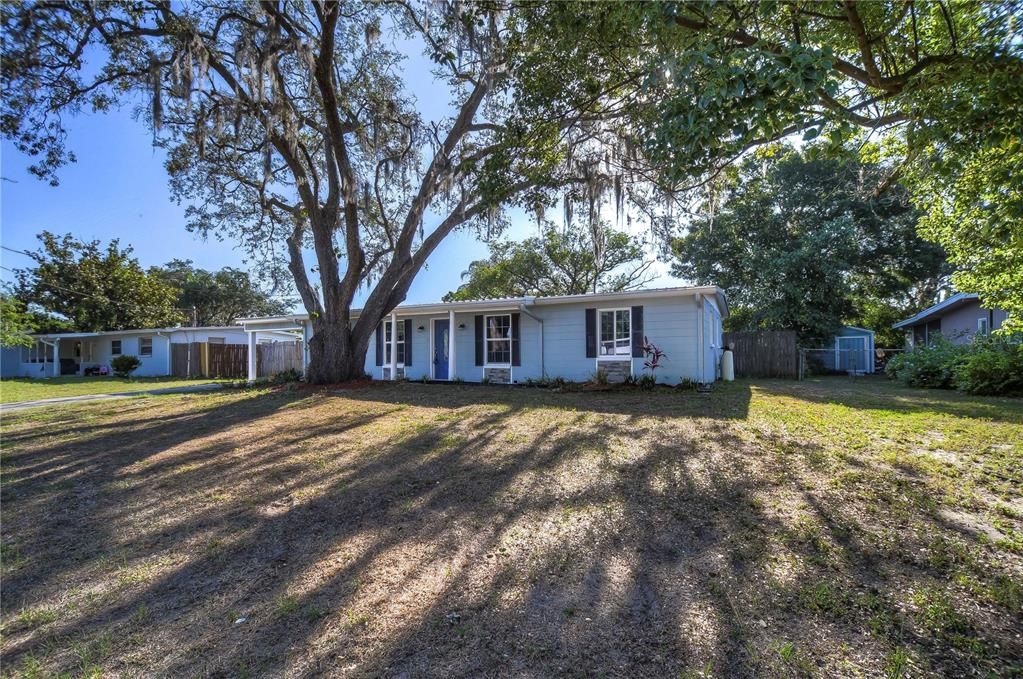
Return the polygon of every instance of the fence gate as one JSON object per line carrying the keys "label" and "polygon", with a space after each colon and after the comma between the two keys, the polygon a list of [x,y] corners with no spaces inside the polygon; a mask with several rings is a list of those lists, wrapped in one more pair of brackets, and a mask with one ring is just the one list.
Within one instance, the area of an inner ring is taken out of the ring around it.
{"label": "fence gate", "polygon": [[796,331],[730,332],[723,333],[724,344],[732,348],[736,376],[757,378],[772,377],[797,379],[799,375],[799,359],[797,345],[797,335]]}
{"label": "fence gate", "polygon": [[[244,379],[248,377],[248,346],[239,344],[214,344],[203,342],[177,343],[171,345],[171,360],[172,374],[177,377],[190,378],[194,377]],[[257,345],[257,377],[269,377],[290,370],[303,371],[303,345],[299,342],[276,342]]]}
{"label": "fence gate", "polygon": [[298,342],[277,342],[269,344],[257,344],[257,377],[268,377],[291,370],[302,373],[303,367],[303,345]]}
{"label": "fence gate", "polygon": [[247,378],[247,362],[248,346],[238,344],[217,344],[203,343],[205,358],[204,377],[233,378]]}
{"label": "fence gate", "polygon": [[173,376],[183,378],[203,377],[202,354],[200,343],[171,343],[171,372]]}

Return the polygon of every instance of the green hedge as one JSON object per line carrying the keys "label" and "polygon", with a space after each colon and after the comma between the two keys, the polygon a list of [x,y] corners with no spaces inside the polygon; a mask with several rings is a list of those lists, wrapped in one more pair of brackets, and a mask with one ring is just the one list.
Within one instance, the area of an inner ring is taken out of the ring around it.
{"label": "green hedge", "polygon": [[1023,335],[979,337],[969,344],[954,344],[940,337],[932,345],[914,349],[892,358],[885,367],[888,376],[911,386],[929,388],[955,388],[970,394],[991,395],[1023,394]]}

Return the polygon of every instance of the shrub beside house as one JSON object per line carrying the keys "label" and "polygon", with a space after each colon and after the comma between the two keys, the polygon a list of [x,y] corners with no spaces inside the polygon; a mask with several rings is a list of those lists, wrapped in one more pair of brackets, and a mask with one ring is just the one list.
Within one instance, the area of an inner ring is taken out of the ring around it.
{"label": "shrub beside house", "polygon": [[889,361],[885,370],[886,374],[911,386],[929,388],[955,388],[971,394],[988,395],[1023,394],[1023,335],[990,334],[1000,327],[1006,316],[1005,311],[982,308],[977,295],[972,293],[958,293],[892,326],[906,331],[909,350]]}

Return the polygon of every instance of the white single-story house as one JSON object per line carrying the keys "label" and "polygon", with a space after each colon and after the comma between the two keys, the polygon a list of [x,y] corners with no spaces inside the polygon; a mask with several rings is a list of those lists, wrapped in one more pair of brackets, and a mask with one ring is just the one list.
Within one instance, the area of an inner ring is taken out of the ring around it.
{"label": "white single-story house", "polygon": [[[49,377],[63,375],[82,375],[91,369],[104,367],[108,369],[113,358],[120,355],[134,355],[140,359],[142,365],[132,374],[138,376],[166,376],[172,374],[170,345],[199,342],[246,345],[250,337],[241,326],[156,328],[98,332],[75,332],[33,335],[36,344],[28,347],[8,347],[3,349],[0,367],[3,377]],[[253,337],[257,342],[294,341],[298,339],[296,334],[278,331],[256,333]]]}
{"label": "white single-story house", "polygon": [[[713,285],[549,297],[525,297],[398,306],[378,327],[365,357],[365,372],[376,379],[398,379],[509,383],[560,377],[570,381],[586,381],[603,371],[612,382],[652,371],[644,369],[644,341],[649,341],[665,352],[659,368],[652,372],[659,382],[675,384],[683,380],[705,383],[717,380],[722,349],[722,319],[729,315],[724,292]],[[272,330],[301,331],[307,345],[313,331],[307,314],[236,320],[250,333]],[[255,378],[255,364],[250,358],[249,376]]]}

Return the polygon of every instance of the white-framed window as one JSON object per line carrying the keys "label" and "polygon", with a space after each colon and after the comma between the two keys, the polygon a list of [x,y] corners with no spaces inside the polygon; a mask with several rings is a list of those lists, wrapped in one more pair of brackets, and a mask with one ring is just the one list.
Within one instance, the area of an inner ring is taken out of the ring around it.
{"label": "white-framed window", "polygon": [[221,344],[219,345],[225,344],[225,337],[220,337],[211,336],[206,339],[209,344]]}
{"label": "white-framed window", "polygon": [[489,315],[484,317],[485,339],[485,347],[486,365],[497,365],[506,366],[511,364],[512,354],[511,348],[512,334],[511,314],[502,314],[500,315]]}
{"label": "white-framed window", "polygon": [[601,309],[598,313],[598,331],[599,337],[598,358],[606,358],[631,357],[632,352],[631,341],[631,311],[628,307],[623,309]]}
{"label": "white-framed window", "polygon": [[982,317],[977,319],[977,334],[983,335],[987,335],[989,331],[988,317]]}
{"label": "white-framed window", "polygon": [[153,352],[153,339],[150,337],[141,337],[139,340],[139,356],[152,356]]}
{"label": "white-framed window", "polygon": [[111,356],[117,356],[121,355],[122,351],[122,340],[111,340]]}
{"label": "white-framed window", "polygon": [[[397,357],[397,365],[404,366],[405,350],[405,325],[404,321],[397,321],[397,339],[396,343]],[[384,365],[390,365],[391,359],[391,347],[392,325],[391,320],[384,320]]]}

